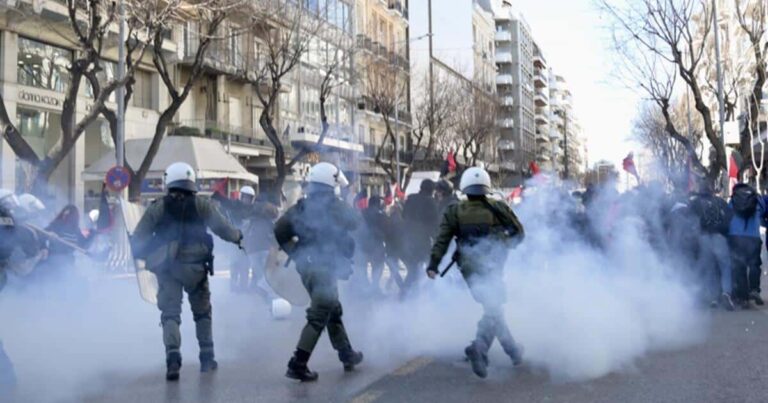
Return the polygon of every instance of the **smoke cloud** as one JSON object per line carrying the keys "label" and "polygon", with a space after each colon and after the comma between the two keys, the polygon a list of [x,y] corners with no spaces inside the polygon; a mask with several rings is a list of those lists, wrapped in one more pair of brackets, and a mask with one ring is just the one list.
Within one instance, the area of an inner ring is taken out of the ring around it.
{"label": "smoke cloud", "polygon": [[[594,226],[589,232],[574,219],[581,209],[556,189],[540,188],[515,210],[526,229],[526,240],[511,252],[505,264],[507,302],[504,309],[512,335],[524,346],[527,366],[545,371],[555,381],[582,381],[629,369],[642,357],[653,352],[682,348],[706,338],[709,315],[700,307],[699,286],[683,268],[674,249],[659,247],[660,215],[647,214],[648,206],[663,204],[659,200],[646,198],[624,199],[609,192],[599,196],[589,214]],[[108,386],[148,376],[163,378],[164,360],[158,309],[141,301],[133,278],[114,279],[83,258],[76,267],[46,282],[30,284],[15,278],[0,295],[0,340],[14,364],[19,381],[18,401],[68,401],[104,390]],[[362,371],[385,371],[417,356],[458,358],[473,338],[482,312],[455,268],[444,278],[429,282],[424,274],[419,295],[401,302],[392,296],[381,299],[349,292],[354,282],[342,283],[345,320],[353,346],[367,354]],[[226,268],[222,266],[212,282],[217,355],[225,366],[245,354],[256,359],[251,365],[270,368],[269,382],[279,383],[304,321],[301,309],[295,309],[289,321],[271,322],[261,300],[231,295],[220,275]],[[197,349],[191,315],[185,301],[182,329],[185,366],[196,361]],[[310,366],[319,371],[337,364],[326,340],[322,340]],[[497,345],[493,346],[492,366],[509,365]],[[615,215],[613,207],[620,199],[624,208]],[[444,258],[443,267],[450,261],[450,253]]]}

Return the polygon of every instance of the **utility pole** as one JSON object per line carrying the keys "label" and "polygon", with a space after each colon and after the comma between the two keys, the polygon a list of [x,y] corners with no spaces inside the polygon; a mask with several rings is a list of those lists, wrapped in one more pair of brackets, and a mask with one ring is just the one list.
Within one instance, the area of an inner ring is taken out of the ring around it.
{"label": "utility pole", "polygon": [[429,60],[428,64],[429,72],[429,93],[430,107],[428,123],[429,123],[430,135],[433,133],[434,102],[434,83],[433,50],[432,4],[432,0],[428,0],[428,20],[429,52]]}
{"label": "utility pole", "polygon": [[[122,167],[125,163],[124,159],[125,157],[124,149],[125,137],[125,85],[120,85],[117,89],[117,114],[116,153],[116,165]],[[125,76],[125,21],[124,4],[123,0],[119,0],[118,4],[119,24],[118,56],[117,73],[118,80],[123,80]]]}
{"label": "utility pole", "polygon": [[[721,63],[720,43],[718,17],[717,0],[712,0],[713,12],[713,25],[715,46],[716,60],[717,84],[719,109],[720,129],[721,139],[723,151],[725,153],[726,146],[725,135],[725,114],[723,88],[723,79]],[[723,191],[726,198],[729,194],[730,189],[728,189],[729,179],[727,173],[727,162],[725,162],[726,166],[722,176],[723,184]],[[746,152],[748,150],[742,150],[742,153]],[[727,161],[727,157],[726,155],[725,161]]]}

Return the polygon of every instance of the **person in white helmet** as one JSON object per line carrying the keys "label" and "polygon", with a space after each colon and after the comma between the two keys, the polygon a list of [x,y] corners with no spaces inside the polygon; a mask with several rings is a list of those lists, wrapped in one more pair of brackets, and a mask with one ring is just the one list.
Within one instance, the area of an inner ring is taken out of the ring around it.
{"label": "person in white helmet", "polygon": [[181,338],[180,329],[183,291],[187,292],[196,327],[196,333],[200,350],[201,373],[216,370],[218,365],[214,358],[214,347],[212,333],[212,314],[208,274],[213,274],[213,238],[207,233],[208,229],[226,241],[238,244],[242,241],[242,233],[230,224],[209,199],[198,197],[195,172],[191,166],[182,162],[172,163],[166,170],[164,178],[167,194],[150,205],[138,224],[132,238],[132,247],[135,258],[146,260],[147,268],[156,274],[159,282],[158,300],[165,347],[167,368],[166,379],[170,381],[178,380],[181,366]]}
{"label": "person in white helmet", "polygon": [[462,274],[470,289],[472,296],[483,308],[483,316],[479,323],[475,340],[465,350],[475,374],[483,378],[487,376],[488,351],[494,340],[498,339],[502,347],[516,366],[522,362],[522,349],[513,339],[504,318],[503,309],[506,297],[503,279],[503,269],[509,247],[521,241],[524,235],[524,229],[508,204],[485,197],[491,190],[491,178],[483,168],[471,167],[463,173],[460,184],[461,191],[467,196],[467,200],[448,206],[443,216],[439,232],[433,246],[427,272],[429,278],[435,279],[439,272],[438,267],[452,240],[456,237],[457,245],[457,254],[454,259],[459,265]]}
{"label": "person in white helmet", "polygon": [[315,165],[310,170],[305,191],[307,196],[289,209],[276,223],[274,231],[278,243],[296,264],[296,268],[311,299],[310,306],[307,310],[307,322],[301,333],[297,348],[288,364],[287,377],[303,381],[315,381],[318,377],[317,373],[309,370],[307,363],[323,331],[327,329],[331,343],[346,371],[351,371],[362,362],[363,354],[352,349],[342,318],[342,307],[338,297],[338,279],[348,279],[352,272],[351,262],[356,244],[350,235],[359,225],[356,213],[335,195],[335,189],[347,186],[348,182],[342,171],[334,165],[323,162]]}
{"label": "person in white helmet", "polygon": [[24,222],[34,224],[40,226],[44,226],[44,218],[43,216],[46,210],[46,207],[39,198],[29,193],[24,193],[18,197],[18,200],[20,209],[19,219]]}

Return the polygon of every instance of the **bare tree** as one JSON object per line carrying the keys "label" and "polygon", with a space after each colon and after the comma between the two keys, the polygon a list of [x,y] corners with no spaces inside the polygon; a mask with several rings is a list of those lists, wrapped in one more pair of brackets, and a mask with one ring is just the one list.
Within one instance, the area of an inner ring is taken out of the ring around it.
{"label": "bare tree", "polygon": [[496,115],[498,106],[497,99],[471,86],[465,84],[462,99],[455,111],[456,119],[455,131],[458,142],[456,150],[460,151],[465,163],[469,166],[476,166],[478,162],[484,158],[484,148],[497,132],[496,123]]}
{"label": "bare tree", "polygon": [[[257,97],[263,108],[258,122],[275,150],[275,162],[277,174],[275,182],[275,190],[280,192],[287,176],[306,153],[298,153],[289,159],[286,150],[288,140],[279,134],[277,129],[279,97],[285,89],[285,81],[300,63],[310,50],[313,40],[324,34],[326,29],[330,29],[323,16],[328,8],[314,10],[305,8],[305,1],[295,2],[279,0],[262,0],[249,3],[252,32],[263,46],[259,54],[253,56],[258,58],[259,68],[254,72],[246,72],[242,77],[255,86]],[[329,79],[325,88],[331,88],[333,80]],[[286,126],[286,135],[290,129]],[[326,97],[330,90],[326,89]]]}
{"label": "bare tree", "polygon": [[[684,144],[668,134],[666,120],[657,104],[645,103],[641,108],[634,122],[633,137],[650,151],[660,168],[673,185],[679,183],[671,179],[684,177],[687,173],[689,157],[689,153]],[[697,151],[697,155],[701,158],[703,148],[701,127],[691,126],[688,131],[681,134],[687,138]],[[671,116],[677,128],[686,125],[687,105],[683,102],[676,102],[672,109]]]}
{"label": "bare tree", "polygon": [[[149,44],[147,39],[163,28],[164,23],[178,4],[178,0],[167,2],[152,0],[141,2],[128,2],[126,49],[127,71],[123,78],[115,78],[103,83],[98,83],[97,75],[104,67],[102,57],[105,45],[113,40],[118,10],[114,2],[99,0],[66,0],[68,20],[63,33],[58,26],[52,31],[61,33],[64,38],[73,42],[75,49],[73,60],[66,66],[67,80],[61,115],[61,135],[51,149],[43,156],[38,156],[11,121],[0,95],[0,124],[3,128],[4,137],[19,158],[30,165],[35,177],[33,191],[45,194],[50,176],[69,153],[90,124],[98,118],[103,106],[115,90],[130,81]],[[92,105],[81,119],[77,117],[77,105],[80,86],[84,80],[90,83],[93,100]]]}
{"label": "bare tree", "polygon": [[748,94],[747,98],[748,104],[747,124],[740,134],[740,147],[743,153],[748,149],[753,162],[755,158],[752,142],[755,135],[759,136],[760,108],[763,96],[763,89],[766,82],[768,71],[767,55],[768,51],[768,37],[766,23],[768,16],[768,6],[765,1],[754,1],[734,0],[739,25],[747,37],[753,59],[748,73],[753,79],[751,88],[747,89]]}
{"label": "bare tree", "polygon": [[[714,123],[712,112],[705,99],[704,90],[705,84],[701,82],[699,73],[702,62],[707,56],[707,46],[712,24],[713,13],[706,0],[643,0],[620,6],[613,5],[607,0],[600,0],[600,4],[614,22],[614,41],[616,49],[624,61],[625,72],[632,72],[631,78],[660,108],[666,123],[667,134],[684,144],[696,170],[705,174],[713,184],[726,166],[725,149]],[[713,162],[705,169],[688,138],[678,131],[670,110],[671,100],[675,90],[678,76],[691,94],[695,108],[703,123],[703,131],[713,150]]]}

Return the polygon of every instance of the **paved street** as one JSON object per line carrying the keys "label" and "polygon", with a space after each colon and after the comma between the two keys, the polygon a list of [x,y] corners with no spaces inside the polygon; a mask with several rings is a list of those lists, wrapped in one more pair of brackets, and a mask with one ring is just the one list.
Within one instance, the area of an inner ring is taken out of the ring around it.
{"label": "paved street", "polygon": [[[73,317],[64,318],[54,305],[47,306],[51,315],[45,322],[26,316],[27,320],[14,323],[14,333],[3,329],[0,333],[8,353],[14,361],[20,380],[18,402],[76,401],[99,402],[274,402],[297,401],[408,402],[437,401],[589,402],[765,402],[768,388],[765,360],[768,355],[768,315],[763,309],[730,313],[715,311],[709,322],[709,334],[704,342],[681,350],[652,353],[638,361],[634,367],[591,381],[567,383],[554,380],[542,370],[526,366],[514,369],[498,347],[492,349],[490,374],[484,381],[475,377],[460,355],[464,346],[459,339],[449,353],[438,350],[433,354],[396,354],[378,339],[360,340],[365,331],[350,320],[349,327],[354,342],[365,351],[367,360],[355,373],[345,374],[324,338],[310,366],[321,374],[317,384],[299,384],[283,377],[284,369],[302,322],[302,311],[294,311],[289,321],[268,320],[265,307],[256,297],[228,294],[226,280],[219,277],[214,282],[217,345],[221,367],[215,374],[199,374],[191,317],[184,316],[184,364],[180,383],[165,383],[159,328],[153,326],[157,315],[153,307],[139,303],[132,281],[121,281],[118,287],[105,287],[109,292],[92,291],[90,302],[101,301],[105,304],[90,304]],[[103,299],[108,297],[124,301],[121,314],[105,321],[111,326],[88,326],[91,322],[76,317],[115,313]],[[349,318],[360,318],[372,306],[347,309]],[[15,311],[22,317],[41,307],[29,306],[30,311]],[[45,323],[53,327],[47,332],[40,331]]]}

